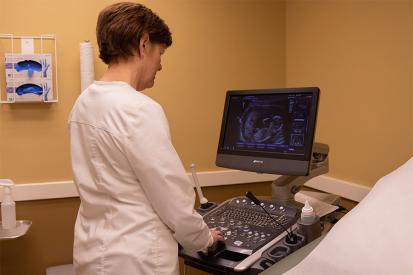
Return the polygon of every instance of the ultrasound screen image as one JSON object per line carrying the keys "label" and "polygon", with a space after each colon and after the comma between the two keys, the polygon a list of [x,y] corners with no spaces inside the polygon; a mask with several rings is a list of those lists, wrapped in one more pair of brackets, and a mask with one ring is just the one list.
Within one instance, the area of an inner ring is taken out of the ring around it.
{"label": "ultrasound screen image", "polygon": [[309,130],[309,117],[313,100],[311,92],[307,94],[299,93],[280,93],[278,94],[238,95],[232,95],[229,100],[229,105],[223,145],[223,149],[230,150],[235,150],[256,151],[286,153],[296,155],[304,155],[306,142],[306,135]]}

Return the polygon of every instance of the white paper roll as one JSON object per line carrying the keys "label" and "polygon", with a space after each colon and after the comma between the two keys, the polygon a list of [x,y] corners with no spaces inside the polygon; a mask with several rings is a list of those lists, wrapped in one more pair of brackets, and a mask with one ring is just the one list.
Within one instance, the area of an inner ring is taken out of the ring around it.
{"label": "white paper roll", "polygon": [[80,69],[81,87],[81,91],[84,91],[89,85],[93,83],[94,79],[94,69],[93,48],[91,42],[87,41],[80,43]]}

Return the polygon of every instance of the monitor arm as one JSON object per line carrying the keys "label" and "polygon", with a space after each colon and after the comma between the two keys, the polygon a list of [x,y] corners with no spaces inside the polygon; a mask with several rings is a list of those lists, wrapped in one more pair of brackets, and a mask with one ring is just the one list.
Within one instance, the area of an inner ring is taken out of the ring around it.
{"label": "monitor arm", "polygon": [[307,181],[317,176],[327,173],[329,169],[328,154],[329,150],[329,146],[326,144],[318,143],[314,143],[313,148],[312,154],[311,165],[309,173],[307,176],[290,176],[282,175],[272,182],[272,200],[283,205],[289,205],[301,208],[302,204],[295,201],[294,196]]}

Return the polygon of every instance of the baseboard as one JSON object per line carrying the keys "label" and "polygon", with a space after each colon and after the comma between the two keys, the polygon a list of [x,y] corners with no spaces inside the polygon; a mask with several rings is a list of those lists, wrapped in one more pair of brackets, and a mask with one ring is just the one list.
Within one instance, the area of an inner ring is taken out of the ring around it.
{"label": "baseboard", "polygon": [[[17,201],[24,201],[48,199],[56,199],[61,198],[78,197],[78,193],[73,181],[56,181],[54,182],[32,183],[17,184],[13,189],[13,198]],[[199,181],[201,186],[216,186],[249,183],[271,181],[278,177],[277,175],[263,174],[233,170],[219,170],[215,171],[201,172],[197,173]],[[322,191],[338,195],[345,198],[358,202],[371,190],[368,187],[327,176],[319,176],[307,182],[305,185],[312,188]],[[193,180],[188,172],[188,177]]]}

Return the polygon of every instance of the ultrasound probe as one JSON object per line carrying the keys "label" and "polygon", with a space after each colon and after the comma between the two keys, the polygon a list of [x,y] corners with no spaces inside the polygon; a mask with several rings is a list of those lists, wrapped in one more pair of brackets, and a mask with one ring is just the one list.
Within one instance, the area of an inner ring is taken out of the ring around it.
{"label": "ultrasound probe", "polygon": [[194,184],[196,188],[200,203],[200,210],[204,211],[208,211],[216,207],[218,205],[217,204],[213,202],[209,202],[207,198],[205,197],[204,196],[200,186],[196,171],[196,167],[195,164],[191,164],[190,166]]}

